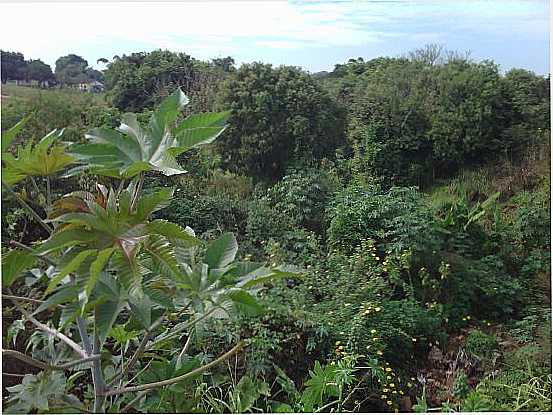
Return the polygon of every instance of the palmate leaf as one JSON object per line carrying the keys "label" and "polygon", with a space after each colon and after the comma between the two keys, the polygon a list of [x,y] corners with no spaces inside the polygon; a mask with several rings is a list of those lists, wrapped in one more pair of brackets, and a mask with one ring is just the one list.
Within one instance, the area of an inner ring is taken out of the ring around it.
{"label": "palmate leaf", "polygon": [[29,118],[23,118],[12,127],[6,131],[1,133],[1,152],[3,153],[7,151],[10,146],[24,126],[28,119]]}
{"label": "palmate leaf", "polygon": [[65,145],[60,143],[55,143],[62,135],[64,131],[53,130],[38,143],[35,145],[30,141],[24,146],[19,147],[16,157],[9,153],[2,153],[2,157],[5,167],[2,168],[2,179],[6,184],[10,185],[14,184],[28,176],[50,176],[63,170],[68,166],[74,163],[74,157],[66,153]]}
{"label": "palmate leaf", "polygon": [[228,118],[228,113],[218,113],[202,114],[189,117],[176,128],[174,124],[183,107],[188,104],[188,97],[178,88],[173,94],[166,98],[152,116],[147,127],[140,126],[135,114],[125,114],[122,118],[121,125],[115,130],[99,128],[90,131],[86,136],[90,142],[82,145],[74,145],[71,149],[71,153],[86,165],[74,170],[73,174],[77,174],[85,168],[96,174],[122,178],[130,178],[146,171],[158,171],[165,175],[173,175],[187,173],[176,162],[175,156],[194,147],[212,142],[225,130],[224,121]]}
{"label": "palmate leaf", "polygon": [[238,243],[233,233],[225,233],[207,247],[204,260],[211,270],[225,267],[233,261],[238,250]]}

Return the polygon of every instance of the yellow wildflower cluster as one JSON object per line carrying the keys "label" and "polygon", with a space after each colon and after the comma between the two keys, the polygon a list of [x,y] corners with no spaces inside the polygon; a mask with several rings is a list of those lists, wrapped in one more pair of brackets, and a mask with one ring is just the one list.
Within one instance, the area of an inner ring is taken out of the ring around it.
{"label": "yellow wildflower cluster", "polygon": [[380,312],[382,309],[382,307],[369,303],[363,303],[360,307],[360,314],[363,315],[368,315],[376,312]]}
{"label": "yellow wildflower cluster", "polygon": [[393,371],[388,362],[384,362],[384,366],[380,367],[386,374],[386,381],[380,381],[381,385],[381,398],[389,407],[396,406],[393,402],[401,396],[405,395],[405,393],[399,386],[401,379],[398,375],[397,377]]}

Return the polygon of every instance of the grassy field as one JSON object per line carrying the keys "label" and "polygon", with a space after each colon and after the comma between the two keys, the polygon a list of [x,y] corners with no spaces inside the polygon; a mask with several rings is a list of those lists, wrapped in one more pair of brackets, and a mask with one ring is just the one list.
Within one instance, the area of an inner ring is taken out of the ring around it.
{"label": "grassy field", "polygon": [[68,99],[72,102],[78,103],[76,102],[87,100],[92,100],[98,104],[105,104],[106,102],[104,93],[88,93],[79,91],[79,90],[67,88],[63,89],[44,89],[8,84],[3,84],[1,87],[2,102],[12,99],[28,99],[43,96],[47,98],[56,96],[61,98]]}

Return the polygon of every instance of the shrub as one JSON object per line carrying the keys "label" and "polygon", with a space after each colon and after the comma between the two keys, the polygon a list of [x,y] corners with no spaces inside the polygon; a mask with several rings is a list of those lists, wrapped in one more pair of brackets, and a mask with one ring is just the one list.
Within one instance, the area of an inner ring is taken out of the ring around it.
{"label": "shrub", "polygon": [[467,338],[465,346],[466,351],[471,354],[481,359],[490,358],[493,354],[498,348],[498,344],[497,339],[492,335],[488,335],[480,330],[476,329],[470,332]]}
{"label": "shrub", "polygon": [[316,160],[333,155],[336,148],[344,144],[344,114],[326,92],[322,90],[310,76],[298,68],[282,66],[277,68],[259,63],[241,65],[235,76],[227,81],[221,92],[221,100],[231,111],[228,130],[217,144],[223,159],[224,167],[244,172],[261,178],[276,179],[282,176],[291,161],[306,158]]}
{"label": "shrub", "polygon": [[396,252],[411,248],[418,252],[435,251],[439,243],[433,227],[433,219],[430,211],[425,204],[424,197],[413,188],[404,188],[396,187],[387,191],[375,184],[365,187],[354,185],[339,193],[331,203],[327,215],[329,221],[328,234],[329,246],[343,252],[350,252],[360,243],[361,239],[368,238],[375,240],[381,254],[388,250]]}
{"label": "shrub", "polygon": [[267,197],[271,202],[275,209],[284,213],[292,217],[302,226],[320,233],[323,229],[325,208],[328,201],[338,186],[328,173],[324,171],[310,169],[302,171],[293,171],[288,174],[267,191]]}

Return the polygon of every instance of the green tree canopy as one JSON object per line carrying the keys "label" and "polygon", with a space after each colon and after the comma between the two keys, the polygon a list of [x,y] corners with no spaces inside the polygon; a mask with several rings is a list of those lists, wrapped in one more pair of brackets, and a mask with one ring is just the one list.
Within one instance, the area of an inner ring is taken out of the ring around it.
{"label": "green tree canopy", "polygon": [[36,80],[42,83],[43,82],[55,79],[55,78],[50,66],[45,63],[39,59],[35,60],[29,60],[27,71],[29,79]]}
{"label": "green tree canopy", "polygon": [[27,64],[22,53],[5,51],[1,51],[1,82],[6,84],[7,80],[18,80],[25,79],[26,73]]}
{"label": "green tree canopy", "polygon": [[306,158],[314,160],[333,155],[336,148],[344,144],[344,114],[330,97],[309,75],[298,68],[285,66],[274,68],[270,65],[257,63],[242,66],[225,86],[222,92],[222,100],[232,111],[227,132],[218,144],[225,165],[230,168],[266,178],[279,178],[291,161]]}
{"label": "green tree canopy", "polygon": [[199,61],[184,53],[176,53],[165,50],[157,50],[149,53],[143,52],[129,55],[115,56],[105,72],[107,85],[113,105],[120,109],[130,111],[139,111],[146,108],[152,108],[177,87],[181,88],[191,97],[194,107],[186,111],[209,111],[213,109],[213,103],[216,89],[224,73],[213,66]]}
{"label": "green tree canopy", "polygon": [[55,73],[56,77],[62,84],[73,85],[89,81],[91,77],[87,74],[88,62],[83,58],[74,54],[68,54],[70,55],[63,56],[57,59],[55,65]]}

